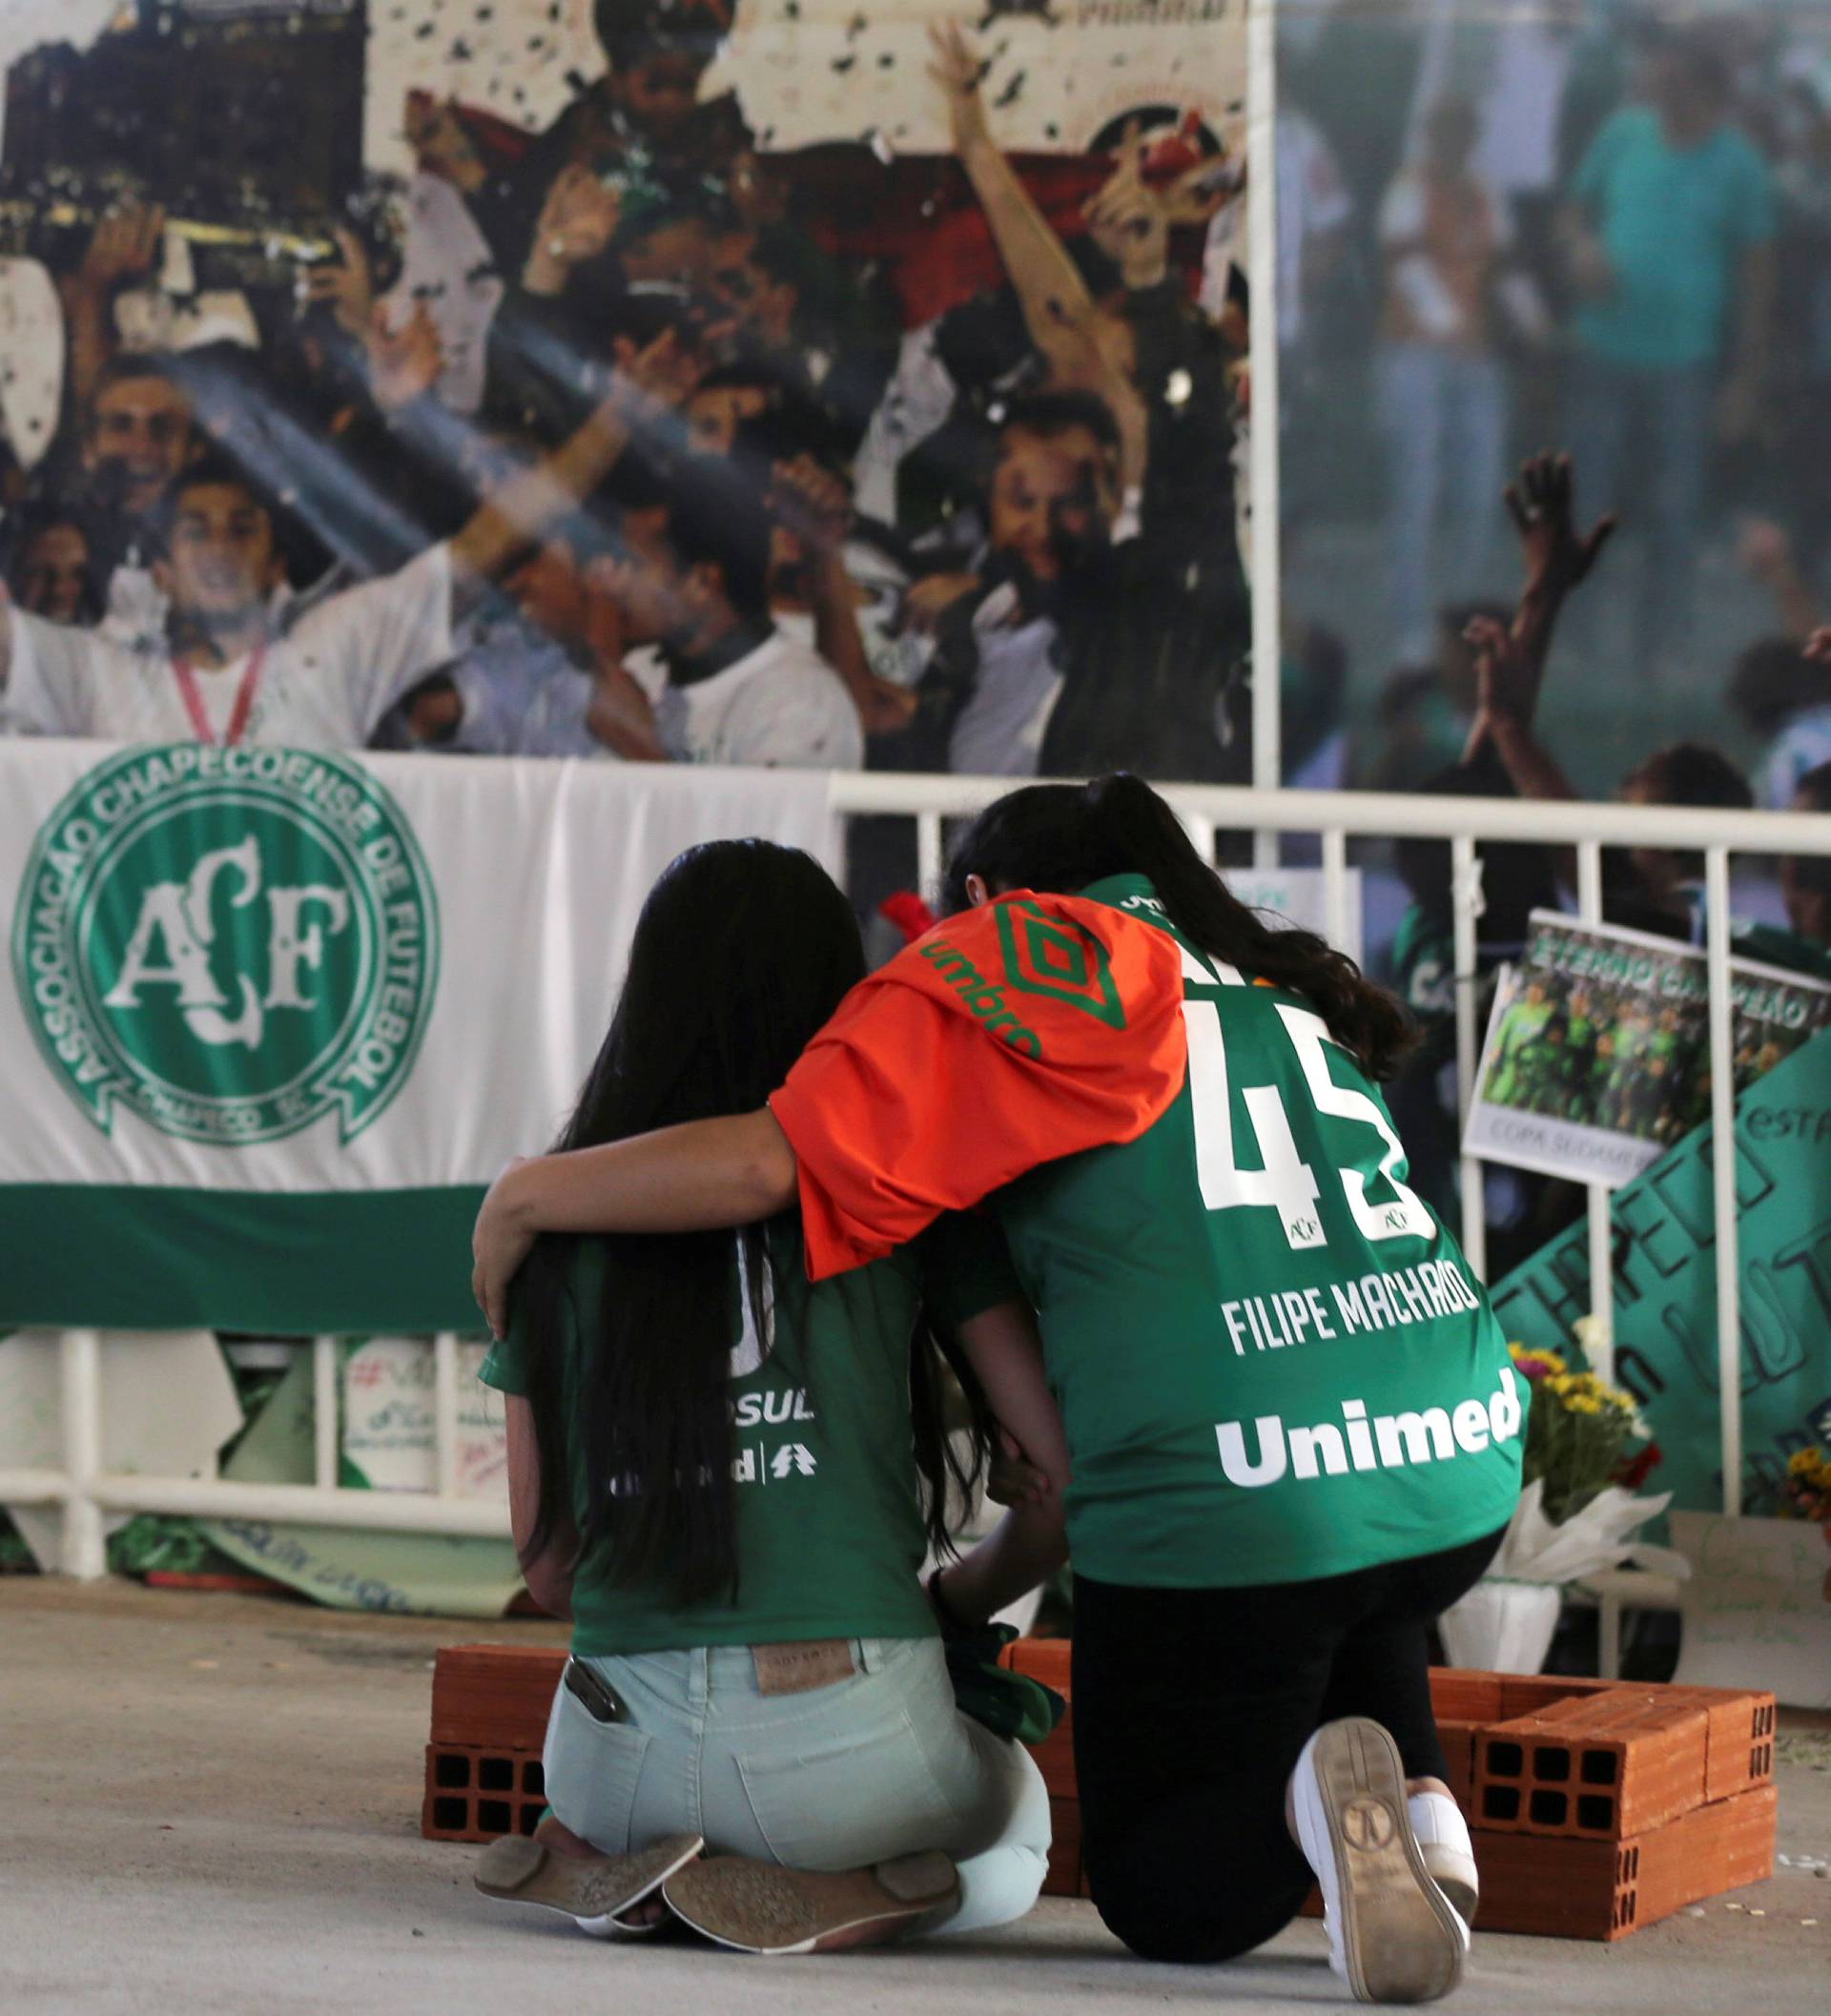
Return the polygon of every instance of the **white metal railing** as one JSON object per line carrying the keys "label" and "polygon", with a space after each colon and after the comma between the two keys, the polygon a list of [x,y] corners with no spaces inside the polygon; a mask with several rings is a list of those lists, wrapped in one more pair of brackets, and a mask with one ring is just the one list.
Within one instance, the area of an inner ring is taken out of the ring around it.
{"label": "white metal railing", "polygon": [[[1186,786],[1163,792],[1210,859],[1220,833],[1252,836],[1256,859],[1268,860],[1281,833],[1320,840],[1326,915],[1338,938],[1348,919],[1348,841],[1418,836],[1450,843],[1456,981],[1457,1082],[1464,1119],[1472,1095],[1480,1039],[1476,1010],[1476,920],[1480,910],[1479,848],[1485,842],[1520,842],[1575,850],[1579,915],[1593,921],[1601,915],[1601,851],[1606,847],[1656,847],[1704,853],[1713,1111],[1718,1141],[1730,1140],[1733,1119],[1729,865],[1732,855],[1831,855],[1831,816],[1605,805]],[[0,1471],[0,1504],[62,1507],[66,1572],[88,1577],[104,1574],[104,1514],[143,1512],[459,1535],[506,1535],[502,1503],[458,1495],[458,1337],[447,1333],[433,1340],[437,1488],[424,1493],[339,1488],[337,1340],[314,1340],[315,1482],[304,1486],[112,1474],[101,1470],[101,1368],[96,1332],[66,1331],[61,1351],[63,1468]],[[933,892],[941,871],[944,818],[974,813],[1009,787],[1009,780],[841,772],[833,779],[833,809],[844,815],[891,814],[914,818],[922,886]],[[1733,1154],[1714,1158],[1724,1510],[1739,1511],[1741,1462],[1740,1307]],[[1604,1373],[1612,1368],[1609,1193],[1599,1185],[1590,1191],[1592,1306],[1602,1321]],[[1480,1166],[1463,1159],[1464,1245],[1471,1265],[1485,1277],[1485,1232]]]}

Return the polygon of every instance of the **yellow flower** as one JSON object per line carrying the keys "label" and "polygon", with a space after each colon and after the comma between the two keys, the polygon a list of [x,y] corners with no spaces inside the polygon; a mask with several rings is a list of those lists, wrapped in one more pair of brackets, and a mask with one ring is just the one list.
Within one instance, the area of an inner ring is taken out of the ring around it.
{"label": "yellow flower", "polygon": [[1789,1459],[1788,1469],[1790,1474],[1797,1476],[1809,1475],[1818,1471],[1825,1461],[1824,1452],[1816,1446],[1796,1450]]}
{"label": "yellow flower", "polygon": [[1588,1415],[1598,1414],[1601,1410],[1601,1402],[1593,1395],[1579,1393],[1569,1396],[1567,1404],[1571,1410]]}

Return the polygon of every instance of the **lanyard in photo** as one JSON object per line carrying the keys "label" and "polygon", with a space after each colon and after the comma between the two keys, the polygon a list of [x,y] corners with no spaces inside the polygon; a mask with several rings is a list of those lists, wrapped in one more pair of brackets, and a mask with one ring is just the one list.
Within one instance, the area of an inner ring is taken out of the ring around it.
{"label": "lanyard in photo", "polygon": [[[226,748],[237,745],[245,731],[258,687],[267,648],[264,642],[251,653],[236,696],[222,742]],[[187,658],[174,658],[171,662],[182,700],[197,739],[206,744],[215,744],[217,740],[205,709],[194,667]]]}

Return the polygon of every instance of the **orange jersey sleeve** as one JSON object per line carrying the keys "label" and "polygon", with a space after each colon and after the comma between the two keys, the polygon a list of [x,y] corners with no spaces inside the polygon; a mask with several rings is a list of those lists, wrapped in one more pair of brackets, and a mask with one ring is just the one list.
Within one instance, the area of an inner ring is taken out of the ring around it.
{"label": "orange jersey sleeve", "polygon": [[879,1257],[911,1240],[945,1210],[968,1207],[1038,1164],[1096,1146],[1134,1140],[1158,1119],[1181,1090],[1186,1068],[1180,953],[1170,934],[1109,906],[1078,898],[1022,893],[944,921],[852,991],[769,1102],[796,1154],[809,1274],[816,1281]]}

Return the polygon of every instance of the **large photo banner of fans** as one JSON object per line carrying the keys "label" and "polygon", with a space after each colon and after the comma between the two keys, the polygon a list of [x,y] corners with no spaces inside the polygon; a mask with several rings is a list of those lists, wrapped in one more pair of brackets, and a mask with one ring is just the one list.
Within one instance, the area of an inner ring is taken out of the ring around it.
{"label": "large photo banner of fans", "polygon": [[0,730],[21,734],[1013,775],[1135,768],[1160,778],[1243,781],[1250,774],[1245,433],[1248,396],[1244,0],[12,0],[0,20],[0,527],[9,597],[0,616]]}

